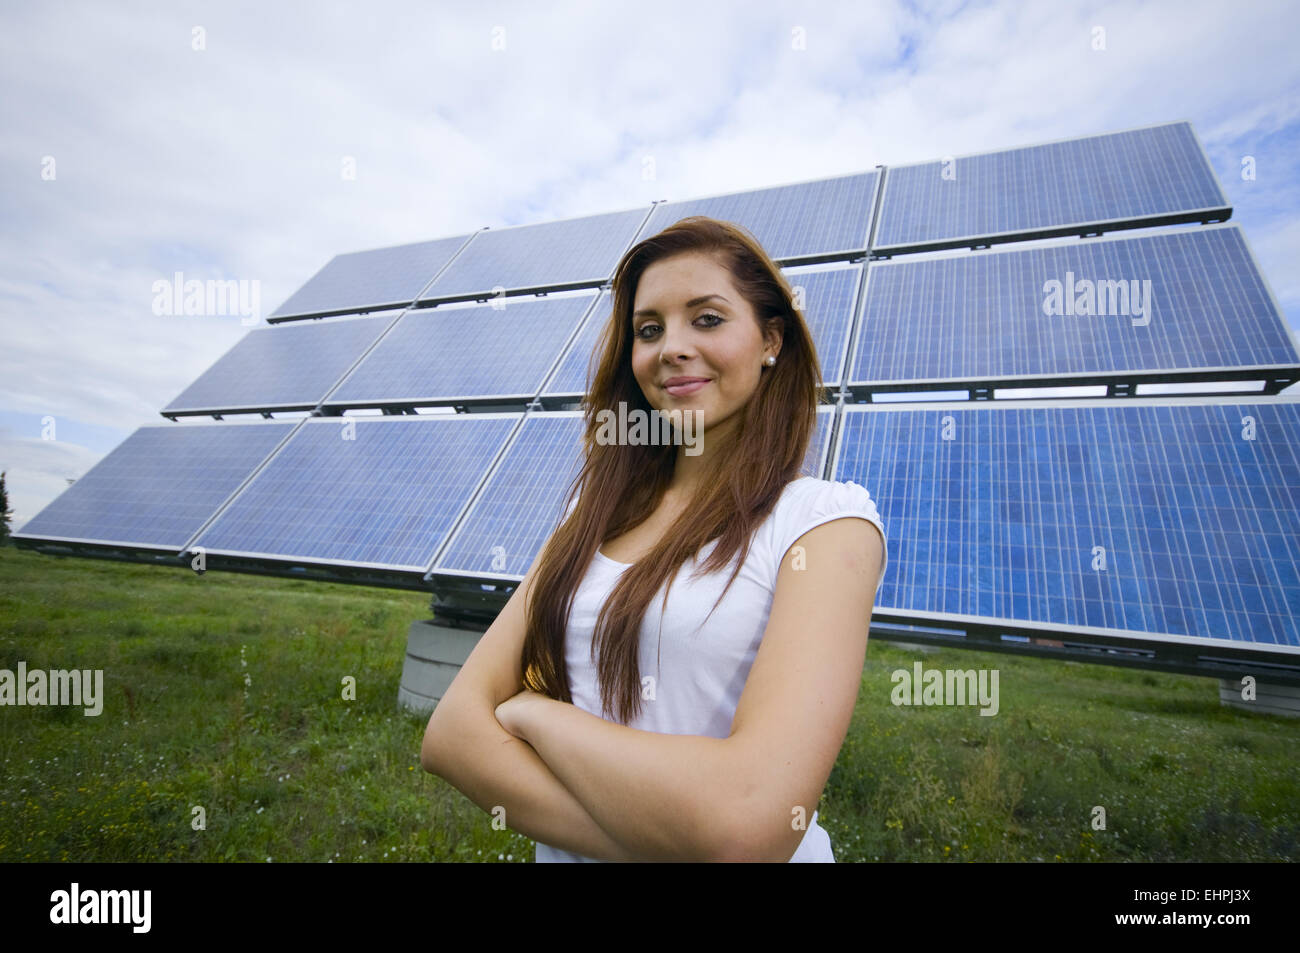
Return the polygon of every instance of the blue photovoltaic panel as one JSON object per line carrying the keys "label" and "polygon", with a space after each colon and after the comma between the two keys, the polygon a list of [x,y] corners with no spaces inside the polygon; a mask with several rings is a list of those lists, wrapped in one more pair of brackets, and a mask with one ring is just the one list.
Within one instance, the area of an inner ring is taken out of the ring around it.
{"label": "blue photovoltaic panel", "polygon": [[656,205],[639,238],[652,236],[685,217],[701,215],[738,224],[753,234],[771,258],[778,261],[806,257],[865,252],[879,172],[873,171],[816,181]]}
{"label": "blue photovoltaic panel", "polygon": [[584,323],[582,329],[565,353],[561,362],[546,384],[544,393],[548,395],[579,395],[586,394],[588,363],[598,360],[594,353],[600,339],[600,335],[610,318],[613,298],[609,291],[604,291]]}
{"label": "blue photovoltaic panel", "polygon": [[873,251],[885,253],[964,243],[968,240],[1025,236],[1054,228],[1065,232],[1103,225],[1116,228],[1128,225],[1227,218],[1231,210],[1190,123],[1182,122],[956,158],[888,168]]}
{"label": "blue photovoltaic panel", "polygon": [[529,225],[479,231],[467,247],[421,296],[422,302],[473,294],[489,294],[499,286],[506,293],[521,290],[607,281],[645,217],[646,209],[631,210]]}
{"label": "blue photovoltaic panel", "polygon": [[521,578],[558,524],[566,494],[581,465],[583,418],[577,411],[548,414],[530,414],[467,517],[433,570]]}
{"label": "blue photovoltaic panel", "polygon": [[163,410],[162,414],[315,407],[353,364],[392,321],[394,316],[315,321],[253,329]]}
{"label": "blue photovoltaic panel", "polygon": [[[829,387],[838,386],[844,359],[862,265],[811,271],[783,272],[796,294],[802,294],[802,309],[820,359],[824,384]],[[600,340],[600,335],[609,319],[613,300],[610,292],[602,292],[601,297],[580,333],[570,346],[555,373],[548,381],[544,391],[546,395],[580,395],[586,393],[588,365]]]}
{"label": "blue photovoltaic panel", "polygon": [[448,400],[510,396],[530,398],[537,394],[545,376],[593,298],[593,293],[539,298],[524,297],[471,307],[419,309],[406,312],[388,334],[328,398],[326,404],[357,406],[407,400]]}
{"label": "blue photovoltaic panel", "polygon": [[835,405],[819,405],[817,413],[817,425],[806,456],[802,471],[806,475],[821,478],[825,470],[826,459],[833,427],[835,411]]}
{"label": "blue photovoltaic panel", "polygon": [[453,257],[469,236],[463,235],[417,243],[336,255],[301,288],[272,313],[270,321],[289,317],[344,313],[409,306],[428,282]]}
{"label": "blue photovoltaic panel", "polygon": [[796,296],[802,295],[803,303],[802,310],[819,358],[824,386],[838,388],[856,302],[857,289],[861,278],[861,264],[819,271],[785,274]]}
{"label": "blue photovoltaic panel", "polygon": [[[878,263],[869,266],[863,318],[854,355],[849,383],[983,379],[1027,376],[1296,365],[1300,357],[1237,225],[1228,225],[1014,250]],[[1087,287],[1103,290],[1090,314],[1044,314],[1059,301],[1087,305]],[[1054,302],[1045,290],[1050,282],[1060,282],[1062,295]],[[1147,304],[1145,314],[1133,305]]]}
{"label": "blue photovoltaic panel", "polygon": [[181,550],[202,525],[299,422],[216,423],[207,425],[162,425],[141,427],[27,523],[14,536],[44,539],[119,544],[133,547]]}
{"label": "blue photovoltaic panel", "polygon": [[514,413],[373,418],[311,418],[195,542],[209,552],[420,571],[424,572],[520,416]]}
{"label": "blue photovoltaic panel", "polygon": [[[581,468],[583,416],[577,411],[530,414],[496,471],[489,477],[482,494],[434,567],[434,572],[522,578],[558,523],[569,486]],[[819,408],[817,428],[802,472],[819,477],[826,455],[835,407],[827,405]]]}
{"label": "blue photovoltaic panel", "polygon": [[1272,646],[1300,646],[1300,401],[1227,399],[1214,403],[1135,400],[1118,403],[976,407],[950,404],[934,409],[845,409],[834,479],[860,482],[877,500],[889,535],[890,561],[877,606],[894,611],[1018,621],[1065,629],[1085,627],[1122,632],[1201,637]]}

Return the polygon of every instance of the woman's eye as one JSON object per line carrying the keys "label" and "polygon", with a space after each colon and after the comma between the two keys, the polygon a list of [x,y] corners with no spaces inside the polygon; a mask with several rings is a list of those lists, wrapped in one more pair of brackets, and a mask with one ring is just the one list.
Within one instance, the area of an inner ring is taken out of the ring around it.
{"label": "woman's eye", "polygon": [[[696,320],[709,319],[713,319],[703,326],[707,328],[711,328],[716,327],[726,319],[721,316],[711,312],[705,312],[698,316]],[[636,336],[647,339],[654,336],[658,329],[658,325],[648,322],[640,327],[636,333]]]}

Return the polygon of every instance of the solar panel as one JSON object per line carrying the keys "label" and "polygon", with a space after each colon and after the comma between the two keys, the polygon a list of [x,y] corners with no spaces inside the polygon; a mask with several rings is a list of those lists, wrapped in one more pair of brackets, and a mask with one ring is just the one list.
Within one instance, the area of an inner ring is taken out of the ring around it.
{"label": "solar panel", "polygon": [[446,415],[378,417],[310,418],[195,542],[209,553],[424,572],[521,415],[517,414]]}
{"label": "solar panel", "polygon": [[[488,578],[521,579],[559,522],[568,488],[581,468],[583,417],[580,411],[529,414],[515,439],[434,567],[434,574],[463,575]],[[819,408],[816,433],[810,445],[803,472],[818,477],[824,469],[835,408],[825,404]]]}
{"label": "solar panel", "polygon": [[292,430],[299,422],[260,421],[192,426],[169,424],[140,427],[13,535],[20,538],[121,545],[130,548],[180,551],[203,524]]}
{"label": "solar panel", "polygon": [[703,215],[740,225],[752,233],[774,261],[823,258],[865,253],[879,173],[874,171],[769,188],[732,193],[656,205],[639,238],[651,236],[687,216]]}
{"label": "solar panel", "polygon": [[273,312],[268,320],[273,322],[292,318],[408,307],[424,287],[452,258],[470,236],[463,235],[423,242],[336,255],[312,278]]}
{"label": "solar panel", "polygon": [[797,304],[802,301],[801,307],[819,358],[824,386],[839,387],[863,266],[859,265],[812,271],[792,271],[785,274],[795,294]]}
{"label": "solar panel", "polygon": [[818,407],[816,426],[801,472],[807,475],[819,478],[825,473],[828,453],[834,425],[836,409],[834,405],[825,404]]}
{"label": "solar panel", "polygon": [[274,409],[313,409],[392,321],[391,316],[305,322],[253,329],[163,410],[162,415],[245,412]]}
{"label": "solar panel", "polygon": [[[1126,372],[1295,366],[1300,356],[1237,225],[1221,225],[1133,237],[1097,239],[1076,243],[872,263],[869,267],[862,322],[852,356],[851,385],[908,381],[948,381]],[[1059,297],[1045,291],[1053,281],[1061,288]],[[1080,302],[1094,314],[1078,314]]]}
{"label": "solar panel", "polygon": [[1054,629],[1078,629],[1145,637],[1153,634],[1275,646],[1300,645],[1300,400],[1221,397],[1216,403],[1150,399],[997,405],[948,404],[920,409],[883,405],[846,406],[833,478],[861,483],[876,499],[890,535],[890,564],[876,606],[920,619],[1001,620]]}
{"label": "solar panel", "polygon": [[522,579],[539,550],[558,524],[564,497],[581,464],[583,421],[580,411],[528,414],[516,438],[488,480],[465,520],[435,564],[433,573]]}
{"label": "solar panel", "polygon": [[598,360],[594,354],[603,328],[610,319],[612,307],[612,293],[604,291],[586,319],[580,332],[566,350],[558,366],[547,382],[543,390],[543,395],[574,396],[585,394],[587,389],[588,361]]}
{"label": "solar panel", "polygon": [[554,287],[592,285],[607,281],[647,214],[643,208],[590,216],[476,232],[470,244],[420,297],[423,303],[456,297],[491,295],[498,288],[505,294]]}
{"label": "solar panel", "polygon": [[1228,219],[1232,209],[1190,124],[1184,121],[1144,128],[888,168],[872,250],[883,254],[1137,226]]}
{"label": "solar panel", "polygon": [[535,298],[528,297],[498,300],[486,305],[412,310],[405,313],[393,328],[326,400],[326,406],[341,407],[371,406],[388,402],[456,402],[472,399],[531,399],[539,390],[545,376],[596,294],[592,292]]}

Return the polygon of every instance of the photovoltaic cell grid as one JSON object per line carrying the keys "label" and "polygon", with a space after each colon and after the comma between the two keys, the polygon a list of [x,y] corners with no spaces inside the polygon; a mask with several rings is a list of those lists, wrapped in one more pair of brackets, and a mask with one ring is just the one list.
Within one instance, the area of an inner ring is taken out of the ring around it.
{"label": "photovoltaic cell grid", "polygon": [[559,297],[506,299],[498,309],[490,304],[473,307],[408,310],[393,328],[326,400],[326,404],[355,406],[405,400],[445,400],[502,396],[532,398],[592,299],[592,294]]}
{"label": "photovoltaic cell grid", "polygon": [[817,351],[824,385],[828,387],[839,387],[856,300],[857,287],[861,277],[861,265],[847,267],[785,275],[797,297],[802,294],[803,303],[802,310]]}
{"label": "photovoltaic cell grid", "polygon": [[572,219],[477,232],[468,246],[421,296],[422,302],[477,293],[491,294],[494,288],[501,287],[508,293],[517,290],[607,280],[647,214],[644,208]]}
{"label": "photovoltaic cell grid", "polygon": [[[1044,247],[872,264],[869,268],[862,323],[852,361],[851,384],[931,380],[1282,365],[1300,362],[1298,353],[1237,225]],[[1047,281],[1060,282],[1065,297],[1085,279],[1100,291],[1103,282],[1123,282],[1100,292],[1090,314],[1044,314]],[[1150,280],[1150,301],[1146,301],[1144,280]],[[1136,281],[1138,299],[1129,296]],[[1147,304],[1145,315],[1134,305]]]}
{"label": "photovoltaic cell grid", "polygon": [[424,572],[520,415],[476,415],[310,419],[196,541],[209,552],[330,562]]}
{"label": "photovoltaic cell grid", "polygon": [[873,171],[817,181],[657,205],[638,238],[649,237],[687,216],[703,215],[741,225],[755,237],[773,259],[778,261],[802,257],[865,251],[879,173]]}
{"label": "photovoltaic cell grid", "polygon": [[588,316],[580,332],[566,351],[562,360],[546,384],[544,392],[548,395],[580,395],[586,393],[588,366],[589,362],[599,359],[593,356],[602,331],[609,320],[613,299],[609,291],[603,291],[596,305]]}
{"label": "photovoltaic cell grid", "polygon": [[406,245],[355,252],[337,255],[303,286],[271,314],[270,321],[282,318],[410,306],[425,285],[456,253],[469,236],[463,235]]}
{"label": "photovoltaic cell grid", "polygon": [[392,316],[280,325],[252,330],[163,410],[162,414],[315,407],[351,366],[393,320]]}
{"label": "photovoltaic cell grid", "polygon": [[[489,477],[483,492],[435,566],[434,572],[522,577],[559,522],[567,489],[581,468],[583,417],[577,412],[530,414],[496,471]],[[835,407],[819,407],[816,433],[810,445],[803,472],[820,477],[828,446]]]}
{"label": "photovoltaic cell grid", "polygon": [[835,410],[834,405],[820,405],[817,411],[816,427],[802,469],[803,474],[821,479],[824,472],[834,420]]}
{"label": "photovoltaic cell grid", "polygon": [[1189,122],[1179,122],[1148,128],[955,158],[947,167],[943,160],[888,168],[873,250],[886,253],[956,240],[1008,236],[1047,228],[1129,222],[1185,214],[1190,221],[1198,211],[1211,210],[1224,219],[1231,210]]}
{"label": "photovoltaic cell grid", "polygon": [[26,538],[120,544],[131,547],[180,550],[221,505],[299,422],[278,423],[225,423],[202,426],[166,425],[141,427],[132,434],[13,535]]}
{"label": "photovoltaic cell grid", "polygon": [[[1052,624],[1225,639],[1241,642],[1300,646],[1300,402],[1093,406],[961,408],[873,411],[846,407],[834,479],[862,483],[877,499],[889,533],[891,561],[877,605],[881,608]],[[1106,569],[1093,568],[1098,555],[1104,555]],[[953,439],[942,438],[950,420]]]}
{"label": "photovoltaic cell grid", "polygon": [[516,439],[491,477],[467,518],[437,562],[434,570],[522,578],[560,520],[565,493],[581,466],[583,419],[578,413],[529,414]]}

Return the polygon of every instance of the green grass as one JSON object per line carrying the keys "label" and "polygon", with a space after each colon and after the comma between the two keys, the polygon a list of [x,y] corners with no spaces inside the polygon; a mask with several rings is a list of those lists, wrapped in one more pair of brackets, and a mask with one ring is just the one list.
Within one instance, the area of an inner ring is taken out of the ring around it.
{"label": "green grass", "polygon": [[[60,559],[0,546],[0,667],[103,669],[105,710],[96,718],[62,706],[0,708],[0,861],[531,861],[534,843],[516,832],[492,830],[491,818],[445,782],[420,770],[418,755],[425,719],[395,706],[408,625],[429,615],[429,597],[418,593],[217,572],[205,574],[89,559]],[[876,641],[870,645],[855,716],[818,810],[839,860],[1279,861],[1300,858],[1300,723],[1221,707],[1214,680],[953,650],[922,655],[925,668],[999,669],[1000,712],[981,717],[976,707],[894,707],[891,672],[912,666],[916,653]],[[356,700],[343,699],[343,677],[356,678]],[[1092,829],[1093,807],[1105,808],[1106,830]],[[195,806],[204,810],[206,829],[194,830]]]}

